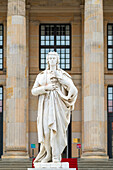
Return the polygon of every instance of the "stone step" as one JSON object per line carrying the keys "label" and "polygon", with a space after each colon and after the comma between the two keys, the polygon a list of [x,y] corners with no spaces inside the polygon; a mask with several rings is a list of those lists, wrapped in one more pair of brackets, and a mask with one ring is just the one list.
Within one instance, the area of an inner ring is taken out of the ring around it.
{"label": "stone step", "polygon": [[0,170],[27,170],[28,168],[32,168],[32,159],[26,160],[21,159],[23,160],[18,159],[20,160],[11,160],[7,159],[9,160],[0,160]]}
{"label": "stone step", "polygon": [[86,160],[78,159],[78,170],[113,170],[113,160]]}

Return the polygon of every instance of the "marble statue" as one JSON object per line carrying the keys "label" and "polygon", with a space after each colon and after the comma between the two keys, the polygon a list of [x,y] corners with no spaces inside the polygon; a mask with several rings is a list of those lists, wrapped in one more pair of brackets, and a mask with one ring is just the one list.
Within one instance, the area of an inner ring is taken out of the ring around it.
{"label": "marble statue", "polygon": [[61,155],[63,151],[67,145],[67,140],[66,133],[68,126],[70,122],[70,114],[74,107],[75,102],[76,102],[78,91],[73,82],[70,75],[66,72],[63,70],[59,68],[59,57],[58,53],[54,52],[49,52],[46,60],[48,65],[47,69],[38,74],[33,87],[31,91],[33,96],[38,96],[38,115],[37,119],[38,137],[38,142],[42,144],[41,145],[40,151],[36,158],[34,162],[39,162],[44,163],[49,162],[51,161],[55,163],[60,162],[61,156]]}

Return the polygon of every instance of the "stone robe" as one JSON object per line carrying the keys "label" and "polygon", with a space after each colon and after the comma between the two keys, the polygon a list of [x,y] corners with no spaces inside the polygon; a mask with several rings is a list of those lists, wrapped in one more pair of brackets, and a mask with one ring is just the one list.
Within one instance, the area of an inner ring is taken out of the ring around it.
{"label": "stone robe", "polygon": [[[49,134],[50,132],[50,144],[52,148],[52,153],[54,153],[54,155],[60,155],[63,151],[64,149],[67,145],[67,138],[66,133],[68,126],[70,122],[70,114],[73,109],[74,109],[74,105],[76,100],[78,91],[77,90],[73,83],[70,75],[64,71],[60,69],[55,71],[55,73],[49,70],[46,70],[38,74],[31,92],[32,92],[33,95],[38,96],[38,114],[37,118],[38,138],[38,142],[40,143],[44,143],[44,137],[48,131]],[[57,85],[58,88],[54,90],[50,91],[47,91],[43,88],[48,84],[52,84],[50,83]],[[69,93],[71,93],[69,98],[68,95]]]}

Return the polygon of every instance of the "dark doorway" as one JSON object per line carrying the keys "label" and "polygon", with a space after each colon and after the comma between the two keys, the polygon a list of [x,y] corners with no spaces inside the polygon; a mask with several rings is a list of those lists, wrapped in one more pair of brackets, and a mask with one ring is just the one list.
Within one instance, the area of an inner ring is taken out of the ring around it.
{"label": "dark doorway", "polygon": [[67,134],[67,145],[64,151],[63,150],[62,158],[71,158],[71,129],[72,115],[70,118],[70,123],[68,127]]}
{"label": "dark doorway", "polygon": [[113,117],[109,116],[111,117],[108,117],[108,152],[109,158],[113,158]]}
{"label": "dark doorway", "polygon": [[3,154],[3,87],[0,87],[0,157],[1,159],[1,155]]}

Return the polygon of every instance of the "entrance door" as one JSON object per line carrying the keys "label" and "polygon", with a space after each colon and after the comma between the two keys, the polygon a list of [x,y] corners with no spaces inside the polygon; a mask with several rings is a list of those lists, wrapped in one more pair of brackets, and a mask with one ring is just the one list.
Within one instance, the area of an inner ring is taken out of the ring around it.
{"label": "entrance door", "polygon": [[113,117],[109,116],[111,117],[108,117],[108,152],[109,158],[113,158]]}
{"label": "entrance door", "polygon": [[3,89],[4,88],[0,87],[0,157],[1,159],[1,155],[3,154]]}

